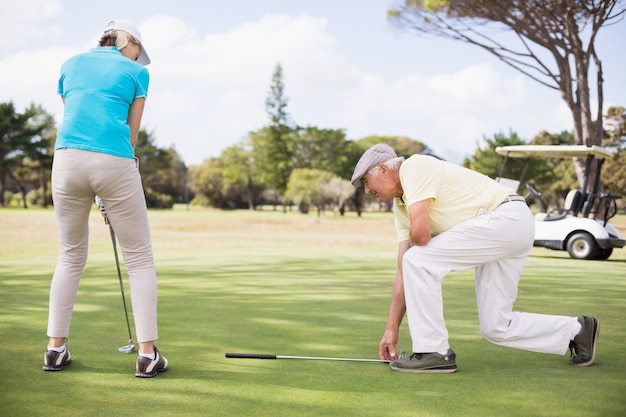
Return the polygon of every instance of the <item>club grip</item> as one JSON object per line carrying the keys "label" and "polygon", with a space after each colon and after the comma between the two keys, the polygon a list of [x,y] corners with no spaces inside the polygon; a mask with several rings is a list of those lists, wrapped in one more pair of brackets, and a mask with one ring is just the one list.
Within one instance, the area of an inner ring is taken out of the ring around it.
{"label": "club grip", "polygon": [[277,359],[276,355],[268,354],[260,354],[238,353],[226,353],[225,356],[227,358],[238,358],[259,359]]}

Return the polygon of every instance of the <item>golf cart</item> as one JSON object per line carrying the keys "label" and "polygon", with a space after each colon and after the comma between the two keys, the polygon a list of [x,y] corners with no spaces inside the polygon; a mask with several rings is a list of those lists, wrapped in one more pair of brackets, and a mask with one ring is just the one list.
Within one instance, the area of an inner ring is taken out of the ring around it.
{"label": "golf cart", "polygon": [[[617,214],[617,200],[622,197],[601,192],[599,186],[602,163],[612,154],[606,149],[598,146],[570,145],[517,145],[497,147],[495,152],[504,158],[497,180],[517,191],[524,178],[529,158],[545,158],[549,159],[568,158],[586,158],[586,165],[583,188],[569,191],[562,206],[543,213],[536,213],[535,218],[535,235],[534,246],[567,251],[571,258],[605,260],[609,258],[615,248],[623,248],[626,242],[608,221]],[[509,158],[525,158],[526,162],[519,180],[501,178]],[[526,183],[529,194],[543,202],[541,193],[530,183]],[[597,170],[590,193],[588,187],[590,179],[594,177],[589,175],[592,169]],[[595,158],[597,164],[593,163]]]}

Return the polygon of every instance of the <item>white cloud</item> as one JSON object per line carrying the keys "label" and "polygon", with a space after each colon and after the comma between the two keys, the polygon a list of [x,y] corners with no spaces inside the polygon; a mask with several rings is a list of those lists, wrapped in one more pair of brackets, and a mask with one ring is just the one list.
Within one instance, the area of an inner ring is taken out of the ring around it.
{"label": "white cloud", "polygon": [[15,50],[33,40],[41,39],[52,34],[58,34],[61,30],[59,26],[47,24],[48,20],[57,16],[62,12],[63,8],[59,0],[0,0],[0,33],[5,36],[0,36],[0,51],[7,49],[10,50]]}

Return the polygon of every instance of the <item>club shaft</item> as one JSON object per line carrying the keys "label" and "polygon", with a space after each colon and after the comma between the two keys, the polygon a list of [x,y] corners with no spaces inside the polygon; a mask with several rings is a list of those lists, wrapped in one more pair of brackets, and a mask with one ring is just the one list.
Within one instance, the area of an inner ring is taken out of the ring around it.
{"label": "club shaft", "polygon": [[120,286],[123,303],[126,320],[127,324],[129,339],[129,346],[132,342],[132,334],[131,330],[126,302],[124,289],[119,260],[117,249],[115,233],[113,228],[109,222],[107,222],[109,227],[115,258]]}
{"label": "club shaft", "polygon": [[267,354],[234,353],[226,353],[225,357],[230,358],[262,359],[289,359],[312,360],[339,361],[362,362],[370,362],[387,363],[390,362],[386,360],[374,359],[348,358],[317,357],[309,356],[290,356]]}
{"label": "club shaft", "polygon": [[277,355],[277,359],[291,359],[314,360],[338,361],[364,362],[382,362],[386,363],[387,361],[377,359],[357,358],[343,358],[321,357],[297,356],[283,356]]}

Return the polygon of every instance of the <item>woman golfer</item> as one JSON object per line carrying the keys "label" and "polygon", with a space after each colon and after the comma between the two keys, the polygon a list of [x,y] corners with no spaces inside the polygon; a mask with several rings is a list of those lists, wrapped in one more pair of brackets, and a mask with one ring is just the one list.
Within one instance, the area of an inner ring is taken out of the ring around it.
{"label": "woman golfer", "polygon": [[47,334],[50,338],[44,357],[43,371],[59,371],[71,363],[71,356],[65,344],[70,332],[71,317],[79,283],[88,255],[88,220],[96,194],[102,199],[108,220],[115,230],[129,277],[131,299],[139,348],[135,377],[151,377],[168,370],[168,360],[159,353],[152,342],[158,338],[157,319],[157,284],[145,198],[138,166],[133,156],[149,84],[149,74],[145,66],[150,62],[137,27],[128,21],[114,20],[107,25],[97,47],[72,57],[62,65],[57,89],[64,103],[64,117],[57,133],[52,172],[52,194],[59,230],[60,250],[50,289],[49,316]]}

